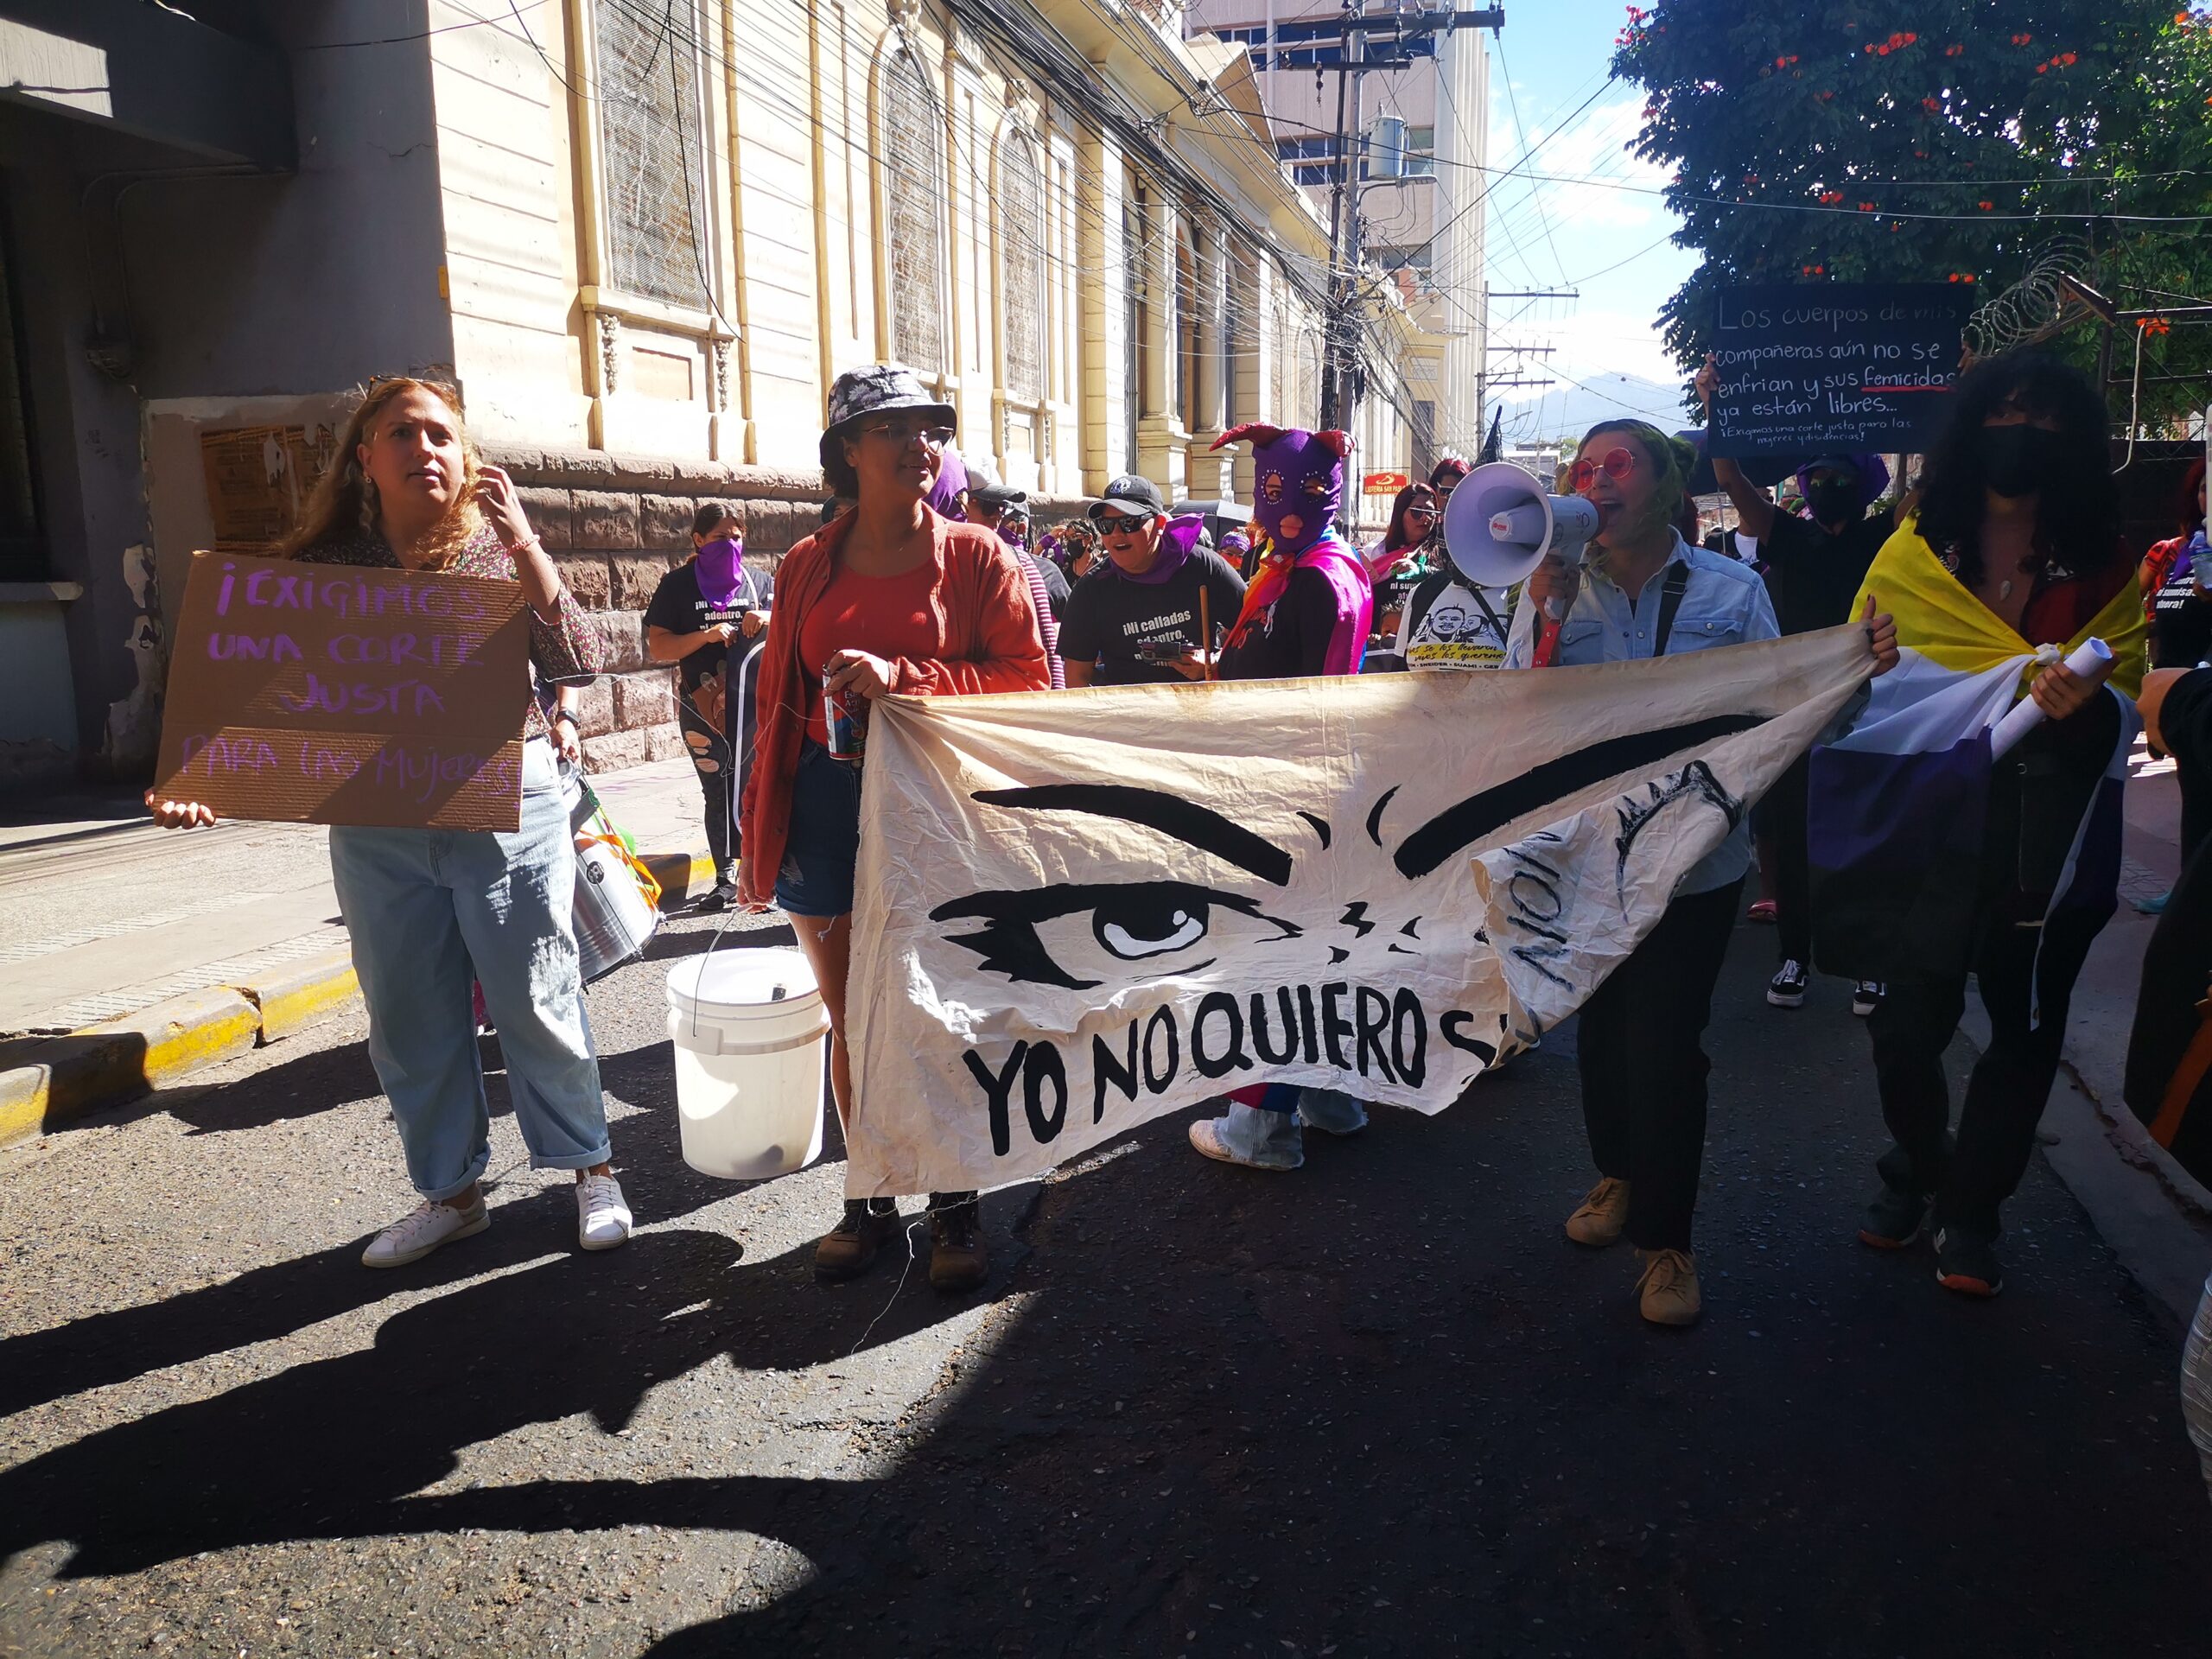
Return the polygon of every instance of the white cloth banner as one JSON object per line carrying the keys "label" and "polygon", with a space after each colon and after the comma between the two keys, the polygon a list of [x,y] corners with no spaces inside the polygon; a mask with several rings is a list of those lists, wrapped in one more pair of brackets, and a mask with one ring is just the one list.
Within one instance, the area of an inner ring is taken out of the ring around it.
{"label": "white cloth banner", "polygon": [[1483,1071],[1571,1014],[1656,922],[1679,881],[1830,723],[1869,672],[1865,630],[1850,627],[1636,664],[1471,675],[1404,675],[879,701],[868,732],[849,999],[855,1098],[847,1184],[853,1197],[981,1188],[1038,1174],[1149,1119],[1256,1083],[1304,1083],[1431,1113],[1451,1104]]}

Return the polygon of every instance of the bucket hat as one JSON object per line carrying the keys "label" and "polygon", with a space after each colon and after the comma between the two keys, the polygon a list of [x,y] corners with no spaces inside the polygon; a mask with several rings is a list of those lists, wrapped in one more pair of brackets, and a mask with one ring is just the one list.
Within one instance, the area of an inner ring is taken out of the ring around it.
{"label": "bucket hat", "polygon": [[818,448],[825,467],[852,425],[866,416],[888,412],[912,410],[936,414],[948,427],[957,427],[957,410],[928,391],[914,371],[900,364],[873,364],[844,372],[833,384],[829,398],[827,424]]}

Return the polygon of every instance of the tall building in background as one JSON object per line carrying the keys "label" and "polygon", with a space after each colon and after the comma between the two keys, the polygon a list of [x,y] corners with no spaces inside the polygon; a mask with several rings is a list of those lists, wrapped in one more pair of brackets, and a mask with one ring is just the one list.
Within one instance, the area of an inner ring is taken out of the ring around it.
{"label": "tall building in background", "polygon": [[1388,292],[1414,324],[1415,356],[1404,365],[1417,459],[1424,464],[1442,448],[1472,455],[1482,442],[1485,332],[1483,195],[1487,178],[1488,41],[1478,28],[1399,35],[1396,14],[1370,5],[1364,59],[1371,67],[1362,74],[1358,129],[1348,147],[1340,137],[1340,113],[1348,125],[1351,99],[1342,95],[1346,12],[1332,0],[1191,0],[1184,18],[1189,35],[1208,34],[1248,50],[1280,156],[1325,218],[1349,149],[1357,167],[1349,194],[1361,217],[1362,260],[1389,281]]}

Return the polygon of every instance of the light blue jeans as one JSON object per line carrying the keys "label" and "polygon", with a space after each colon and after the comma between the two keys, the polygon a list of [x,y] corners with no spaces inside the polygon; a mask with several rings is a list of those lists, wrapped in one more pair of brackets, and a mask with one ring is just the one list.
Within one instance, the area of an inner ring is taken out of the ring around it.
{"label": "light blue jeans", "polygon": [[1302,1128],[1308,1125],[1338,1135],[1350,1135],[1364,1127],[1368,1120],[1363,1103],[1343,1091],[1310,1088],[1281,1088],[1281,1094],[1293,1097],[1291,1108],[1255,1107],[1231,1101],[1224,1117],[1217,1121],[1217,1133],[1224,1146],[1245,1162],[1262,1167],[1292,1169],[1302,1166]]}
{"label": "light blue jeans", "polygon": [[525,742],[520,829],[517,833],[335,826],[329,841],[334,881],[370,1021],[369,1054],[396,1118],[413,1185],[430,1200],[454,1197],[479,1179],[488,1164],[488,1115],[472,1010],[471,978],[477,980],[499,1034],[518,1123],[535,1168],[581,1169],[609,1160],[610,1148],[596,1057],[584,1007],[571,917],[575,877],[569,798],[549,742]]}

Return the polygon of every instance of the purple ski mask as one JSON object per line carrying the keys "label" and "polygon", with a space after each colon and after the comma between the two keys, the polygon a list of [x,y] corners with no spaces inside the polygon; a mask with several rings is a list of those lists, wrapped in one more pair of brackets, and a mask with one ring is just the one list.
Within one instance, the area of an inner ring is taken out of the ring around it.
{"label": "purple ski mask", "polygon": [[715,608],[726,608],[738,594],[742,582],[742,539],[719,537],[699,544],[695,563],[695,572],[702,596]]}
{"label": "purple ski mask", "polygon": [[942,516],[959,521],[966,517],[958,499],[969,487],[969,476],[957,448],[949,446],[943,451],[938,475],[925,499],[928,505]]}
{"label": "purple ski mask", "polygon": [[1213,449],[1247,439],[1253,443],[1255,517],[1277,550],[1295,556],[1332,532],[1344,495],[1344,461],[1351,444],[1347,434],[1334,430],[1317,432],[1247,423],[1231,429],[1213,442]]}

